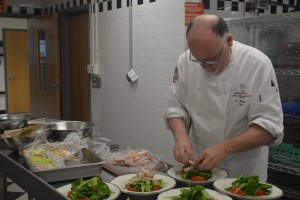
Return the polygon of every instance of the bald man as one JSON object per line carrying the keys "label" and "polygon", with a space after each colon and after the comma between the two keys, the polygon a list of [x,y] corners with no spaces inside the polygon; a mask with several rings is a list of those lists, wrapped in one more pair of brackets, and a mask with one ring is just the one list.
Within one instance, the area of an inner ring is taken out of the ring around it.
{"label": "bald man", "polygon": [[168,107],[164,115],[167,126],[172,131],[175,141],[173,152],[176,161],[187,164],[189,160],[194,160],[193,165],[202,170],[211,170],[218,167],[227,171],[229,177],[258,175],[261,181],[267,181],[268,152],[269,146],[281,143],[283,138],[283,117],[280,97],[277,85],[277,81],[272,63],[269,58],[257,49],[240,43],[233,40],[233,35],[229,33],[226,22],[217,15],[200,15],[193,19],[187,28],[186,37],[189,49],[180,56],[175,69]]}

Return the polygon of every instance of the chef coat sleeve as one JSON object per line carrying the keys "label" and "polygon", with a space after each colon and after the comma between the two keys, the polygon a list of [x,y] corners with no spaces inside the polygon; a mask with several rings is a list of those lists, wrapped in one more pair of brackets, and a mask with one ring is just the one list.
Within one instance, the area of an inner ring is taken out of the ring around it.
{"label": "chef coat sleeve", "polygon": [[283,115],[281,101],[277,81],[273,67],[266,76],[257,92],[254,97],[250,105],[248,116],[249,122],[249,126],[252,124],[256,124],[262,127],[276,138],[273,142],[268,145],[273,146],[281,143],[284,135],[283,130]]}
{"label": "chef coat sleeve", "polygon": [[183,118],[185,122],[187,129],[191,122],[190,117],[187,111],[184,106],[184,102],[185,92],[183,85],[184,85],[184,77],[180,63],[178,60],[175,70],[173,78],[173,83],[171,84],[170,91],[171,91],[168,102],[168,106],[164,114],[164,121],[167,128],[169,128],[167,121],[168,118]]}

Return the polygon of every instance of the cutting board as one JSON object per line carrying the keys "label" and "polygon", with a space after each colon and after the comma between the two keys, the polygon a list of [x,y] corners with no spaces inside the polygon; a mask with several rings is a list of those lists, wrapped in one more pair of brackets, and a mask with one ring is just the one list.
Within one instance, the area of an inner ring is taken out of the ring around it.
{"label": "cutting board", "polygon": [[[114,165],[110,163],[107,163],[102,166],[104,169],[117,176],[119,176],[127,174],[137,173],[142,167],[132,167],[120,166]],[[166,172],[169,168],[173,167],[172,166],[168,164],[161,161],[156,164],[154,164],[152,170],[159,172]]]}

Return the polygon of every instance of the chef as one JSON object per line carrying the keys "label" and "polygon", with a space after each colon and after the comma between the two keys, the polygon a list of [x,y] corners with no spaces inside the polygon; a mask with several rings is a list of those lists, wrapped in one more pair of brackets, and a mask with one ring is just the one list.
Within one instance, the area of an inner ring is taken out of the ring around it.
{"label": "chef", "polygon": [[168,107],[164,116],[168,127],[172,131],[175,141],[173,152],[176,161],[187,165],[189,160],[194,160],[193,165],[201,170],[211,170],[218,167],[228,171],[228,177],[258,175],[261,181],[267,181],[268,152],[269,146],[280,144],[283,138],[283,117],[280,96],[274,70],[270,59],[259,50],[233,40],[233,36],[229,32],[225,21],[217,15],[200,15],[193,19],[187,29],[186,37],[189,49],[180,56],[175,69]]}

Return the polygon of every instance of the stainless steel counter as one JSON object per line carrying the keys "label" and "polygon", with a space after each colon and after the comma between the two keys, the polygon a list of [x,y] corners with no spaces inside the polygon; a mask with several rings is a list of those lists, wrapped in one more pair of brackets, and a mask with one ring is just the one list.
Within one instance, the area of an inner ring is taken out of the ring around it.
{"label": "stainless steel counter", "polygon": [[[7,200],[7,190],[6,179],[7,177],[12,180],[28,193],[29,199],[46,200],[66,200],[68,199],[55,189],[63,186],[72,182],[74,180],[60,181],[61,182],[48,183],[43,180],[37,176],[24,166],[25,163],[22,157],[17,154],[19,153],[0,149],[0,200]],[[103,169],[100,176],[104,182],[109,182],[116,177],[116,176]],[[157,198],[157,195],[152,195],[154,196],[142,197],[130,196],[130,200],[153,200]],[[126,200],[129,196],[123,193],[116,199],[121,200]],[[180,187],[182,185],[178,184],[176,185]]]}
{"label": "stainless steel counter", "polygon": [[[6,181],[7,177],[9,178],[17,184],[24,190],[28,193],[29,199],[44,200],[67,200],[67,198],[60,193],[55,189],[70,183],[74,180],[60,181],[61,182],[48,183],[43,180],[37,176],[33,173],[27,168],[23,159],[17,152],[13,152],[5,148],[0,140],[0,200],[7,200],[7,186]],[[156,195],[144,197],[130,196],[126,194],[122,194],[116,199],[121,200],[127,200],[128,196],[132,200],[154,200],[158,197]],[[116,175],[108,171],[103,167],[100,175],[103,181],[109,182],[116,177]],[[280,198],[280,200],[298,199],[296,194],[292,197],[287,194]],[[270,177],[269,183],[274,184],[285,178],[277,176],[275,177],[279,180],[274,180]],[[184,184],[177,181],[176,188],[186,187],[188,186]],[[215,189],[210,185],[204,186],[209,189]],[[281,188],[285,191],[290,188]],[[294,176],[295,180],[298,178]],[[294,184],[296,184],[293,180]]]}
{"label": "stainless steel counter", "polygon": [[[28,193],[29,196],[36,199],[51,200],[55,199],[58,200],[67,200],[68,198],[64,196],[60,193],[52,186],[47,183],[43,180],[31,172],[20,163],[10,157],[10,153],[8,156],[5,152],[1,151],[0,152],[0,200],[7,200],[7,188],[6,181],[7,177],[14,181],[17,184],[24,190]],[[17,153],[12,153],[15,154]]]}

